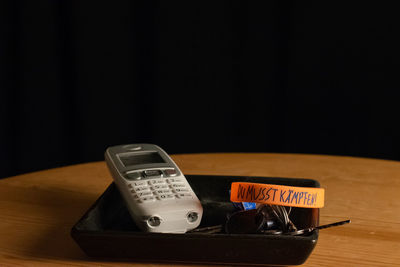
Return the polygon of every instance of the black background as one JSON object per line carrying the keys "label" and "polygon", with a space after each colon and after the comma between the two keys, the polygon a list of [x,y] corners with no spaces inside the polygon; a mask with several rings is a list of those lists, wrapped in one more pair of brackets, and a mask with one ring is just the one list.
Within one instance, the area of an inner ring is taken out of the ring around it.
{"label": "black background", "polygon": [[400,159],[399,126],[399,16],[394,2],[362,3],[261,1],[178,1],[18,1],[0,1],[0,177],[53,167],[103,159],[103,151],[110,145],[145,142],[158,144],[170,153],[219,152],[278,152],[327,154]]}

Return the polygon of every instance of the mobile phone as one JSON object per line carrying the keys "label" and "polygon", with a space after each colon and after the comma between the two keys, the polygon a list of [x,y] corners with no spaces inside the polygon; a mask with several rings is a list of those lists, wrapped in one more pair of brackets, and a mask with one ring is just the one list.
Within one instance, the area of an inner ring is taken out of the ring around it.
{"label": "mobile phone", "polygon": [[203,211],[202,205],[181,171],[168,154],[161,148],[153,144],[129,144],[125,145],[120,145],[107,148],[105,154],[105,159],[114,181],[118,188],[136,225],[142,230],[148,232],[175,233],[183,233],[197,227],[200,223]]}

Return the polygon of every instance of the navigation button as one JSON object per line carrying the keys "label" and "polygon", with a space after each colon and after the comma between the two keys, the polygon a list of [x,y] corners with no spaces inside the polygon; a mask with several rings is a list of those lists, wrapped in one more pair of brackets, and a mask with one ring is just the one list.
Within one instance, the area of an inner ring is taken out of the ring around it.
{"label": "navigation button", "polygon": [[125,174],[125,178],[126,178],[130,180],[140,180],[142,178],[139,172],[130,172],[132,173],[127,173]]}
{"label": "navigation button", "polygon": [[164,172],[165,176],[170,177],[177,176],[177,171],[174,169],[168,169],[164,170]]}
{"label": "navigation button", "polygon": [[162,176],[162,172],[159,170],[146,170],[143,172],[145,177],[152,178],[161,178]]}

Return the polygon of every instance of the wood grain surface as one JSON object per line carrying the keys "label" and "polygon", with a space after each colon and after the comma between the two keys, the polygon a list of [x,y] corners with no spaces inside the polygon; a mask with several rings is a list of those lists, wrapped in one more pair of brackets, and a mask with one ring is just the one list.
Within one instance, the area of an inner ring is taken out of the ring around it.
{"label": "wood grain surface", "polygon": [[[321,209],[321,224],[333,222],[350,218],[352,223],[344,226],[321,230],[317,246],[304,266],[400,266],[400,171],[400,162],[347,157],[312,155],[246,153],[216,154],[192,154],[176,155],[172,157],[185,174],[243,175],[304,178],[317,179],[326,190],[325,207]],[[88,265],[105,266],[127,265],[132,266],[160,266],[156,264],[113,262],[101,261],[87,257],[74,242],[70,236],[70,229],[80,218],[112,181],[111,177],[104,162],[94,162],[31,173],[0,180],[0,266],[40,266],[69,265],[84,266]]]}

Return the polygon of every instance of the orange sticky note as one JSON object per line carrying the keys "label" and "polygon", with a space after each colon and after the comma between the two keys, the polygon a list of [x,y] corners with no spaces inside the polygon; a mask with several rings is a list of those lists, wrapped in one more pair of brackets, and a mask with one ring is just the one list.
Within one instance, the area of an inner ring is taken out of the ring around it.
{"label": "orange sticky note", "polygon": [[266,204],[287,206],[307,208],[322,208],[324,205],[324,188],[299,187],[257,183],[237,182],[231,183],[231,202],[252,202]]}

